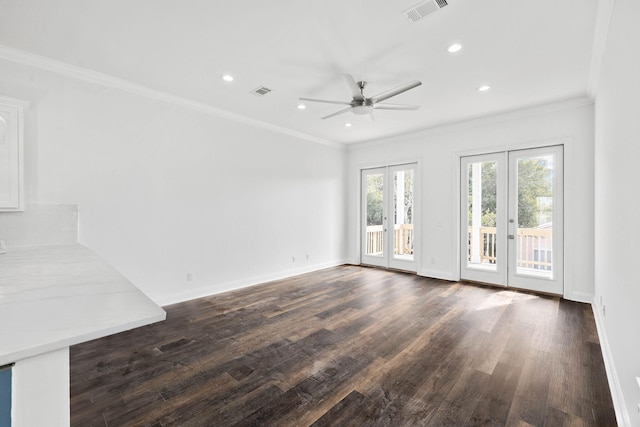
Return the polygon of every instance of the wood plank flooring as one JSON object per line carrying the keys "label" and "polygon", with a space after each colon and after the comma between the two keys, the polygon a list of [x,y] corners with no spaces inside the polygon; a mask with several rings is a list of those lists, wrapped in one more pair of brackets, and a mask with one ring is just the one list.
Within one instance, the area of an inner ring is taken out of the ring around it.
{"label": "wood plank flooring", "polygon": [[466,284],[447,282],[365,267],[344,266],[166,307],[167,321],[71,347],[71,426],[366,426],[616,426],[615,417],[592,312],[590,306],[559,299]]}

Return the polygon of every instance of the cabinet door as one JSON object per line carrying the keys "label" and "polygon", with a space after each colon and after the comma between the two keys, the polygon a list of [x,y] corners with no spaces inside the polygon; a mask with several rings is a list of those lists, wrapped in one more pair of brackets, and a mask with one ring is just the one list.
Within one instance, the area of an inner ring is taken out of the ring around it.
{"label": "cabinet door", "polygon": [[11,399],[12,385],[11,366],[0,367],[0,426],[11,426]]}
{"label": "cabinet door", "polygon": [[19,103],[0,97],[0,211],[24,211],[23,182],[23,107]]}

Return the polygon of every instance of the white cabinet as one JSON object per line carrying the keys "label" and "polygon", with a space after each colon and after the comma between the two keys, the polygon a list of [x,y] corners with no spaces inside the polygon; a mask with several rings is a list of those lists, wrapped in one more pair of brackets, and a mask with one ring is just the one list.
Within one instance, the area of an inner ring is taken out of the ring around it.
{"label": "white cabinet", "polygon": [[23,113],[26,102],[0,96],[0,212],[24,211],[23,157]]}

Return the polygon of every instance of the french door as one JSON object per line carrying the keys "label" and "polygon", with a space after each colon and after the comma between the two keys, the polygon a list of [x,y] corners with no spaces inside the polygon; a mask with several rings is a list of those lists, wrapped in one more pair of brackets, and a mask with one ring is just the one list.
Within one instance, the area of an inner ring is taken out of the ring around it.
{"label": "french door", "polygon": [[362,195],[361,263],[365,264],[408,271],[417,272],[414,239],[415,231],[414,227],[417,214],[415,210],[416,178],[416,163],[371,169],[366,169],[361,171]]}
{"label": "french door", "polygon": [[563,294],[563,146],[554,146],[533,149],[509,151],[461,158],[461,279],[557,294]]}

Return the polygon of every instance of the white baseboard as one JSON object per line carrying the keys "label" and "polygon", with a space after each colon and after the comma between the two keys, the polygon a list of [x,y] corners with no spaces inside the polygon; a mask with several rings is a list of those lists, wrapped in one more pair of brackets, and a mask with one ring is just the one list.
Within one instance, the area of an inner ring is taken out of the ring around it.
{"label": "white baseboard", "polygon": [[572,301],[586,303],[594,305],[593,304],[594,295],[589,293],[579,291],[573,291],[563,295],[563,298]]}
{"label": "white baseboard", "polygon": [[290,277],[341,265],[349,263],[345,260],[334,261],[306,266],[258,276],[251,277],[223,283],[217,283],[178,293],[161,298],[153,301],[158,305],[164,306],[199,298],[266,283],[271,281],[283,279]]}
{"label": "white baseboard", "polygon": [[604,324],[604,319],[602,318],[601,311],[595,303],[591,303],[592,307],[605,366],[607,376],[612,397],[617,422],[620,427],[631,427],[630,419],[623,396],[622,391],[609,345]]}
{"label": "white baseboard", "polygon": [[438,279],[450,281],[456,281],[456,279],[454,275],[450,272],[436,271],[435,270],[421,269],[418,274],[420,276]]}

